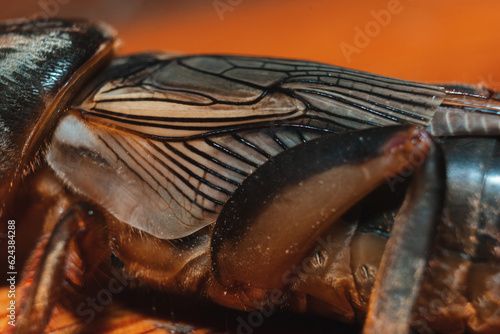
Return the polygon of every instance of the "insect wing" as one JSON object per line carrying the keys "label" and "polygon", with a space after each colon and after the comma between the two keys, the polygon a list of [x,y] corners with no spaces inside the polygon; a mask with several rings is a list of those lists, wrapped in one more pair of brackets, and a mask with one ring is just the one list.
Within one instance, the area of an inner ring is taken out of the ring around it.
{"label": "insect wing", "polygon": [[[80,103],[84,118],[143,135],[172,139],[254,126],[268,127],[272,123],[311,124],[340,131],[370,127],[409,123],[426,126],[443,100],[445,93],[443,88],[429,85],[394,79],[328,65],[303,61],[229,56],[196,56],[162,59],[161,55],[140,56],[121,59],[99,82],[98,86]],[[141,62],[148,65],[141,68]]]}
{"label": "insect wing", "polygon": [[154,140],[87,122],[76,116],[72,115],[63,119],[56,131],[46,159],[58,175],[77,191],[95,200],[120,220],[160,238],[171,239],[183,237],[215,221],[224,203],[245,178],[271,157],[286,149],[318,136],[322,133],[305,128],[292,129],[282,128],[264,130],[250,130],[178,141]]}
{"label": "insect wing", "polygon": [[183,237],[215,221],[224,203],[245,178],[266,161],[282,151],[325,133],[368,127],[410,122],[425,125],[439,103],[440,88],[370,75],[363,73],[320,64],[297,61],[259,58],[211,56],[172,58],[159,55],[140,55],[118,60],[85,92],[74,106],[81,114],[65,118],[56,131],[48,160],[54,170],[75,189],[96,200],[120,220],[160,238],[170,239]]}

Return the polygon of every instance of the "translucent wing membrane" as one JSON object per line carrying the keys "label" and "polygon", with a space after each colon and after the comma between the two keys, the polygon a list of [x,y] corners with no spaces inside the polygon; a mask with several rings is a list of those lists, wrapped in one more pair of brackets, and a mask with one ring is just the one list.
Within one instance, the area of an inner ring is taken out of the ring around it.
{"label": "translucent wing membrane", "polygon": [[[333,66],[310,62],[264,58],[220,56],[198,56],[164,59],[160,56],[150,55],[148,66],[141,69],[134,62],[144,62],[145,55],[117,63],[113,73],[116,77],[110,77],[83,100],[79,107],[83,110],[85,119],[125,129],[142,135],[171,139],[260,125],[268,126],[269,122],[280,123],[308,124],[312,119],[316,119],[339,131],[344,130],[404,123],[408,122],[426,126],[446,94],[442,88],[428,85],[383,77]],[[127,76],[123,75],[125,68],[133,68],[134,72]]]}
{"label": "translucent wing membrane", "polygon": [[72,115],[63,119],[56,132],[47,158],[55,172],[76,190],[91,198],[98,198],[101,205],[120,220],[160,238],[169,239],[180,238],[214,222],[227,199],[248,175],[270,158],[288,148],[321,135],[322,131],[314,131],[307,128],[280,128],[242,131],[181,141],[160,141],[134,135],[123,131],[111,129],[83,121],[78,117]]}
{"label": "translucent wing membrane", "polygon": [[401,123],[428,124],[444,95],[442,88],[393,79],[321,64],[298,61],[261,58],[218,56],[201,56],[170,58],[160,55],[141,55],[117,60],[79,99],[75,107],[81,114],[64,117],[55,134],[47,159],[54,170],[70,185],[87,196],[98,199],[101,205],[120,220],[163,239],[171,239],[183,237],[215,221],[223,205],[244,179],[270,158],[289,148],[326,133]]}

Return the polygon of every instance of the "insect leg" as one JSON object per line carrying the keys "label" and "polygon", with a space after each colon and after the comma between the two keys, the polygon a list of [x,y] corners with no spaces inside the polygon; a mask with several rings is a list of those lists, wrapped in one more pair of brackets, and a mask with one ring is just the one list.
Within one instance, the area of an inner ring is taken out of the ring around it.
{"label": "insect leg", "polygon": [[[15,333],[40,333],[47,324],[53,309],[61,295],[64,278],[69,275],[71,279],[81,282],[83,274],[77,270],[69,269],[70,253],[71,247],[75,246],[83,259],[90,264],[95,264],[100,262],[96,257],[102,256],[96,249],[107,238],[103,227],[104,217],[87,202],[78,202],[67,209],[57,223],[49,238],[42,239],[31,256],[25,270],[25,274],[19,294],[20,314],[19,320],[15,329]],[[84,251],[91,248],[92,252]]]}
{"label": "insect leg", "polygon": [[319,237],[349,208],[391,176],[408,167],[413,154],[424,157],[431,143],[430,137],[424,132],[414,127],[386,127],[338,135],[325,136],[290,149],[269,160],[244,181],[224,206],[214,229],[211,244],[211,254],[215,279],[223,288],[223,298],[216,301],[228,306],[240,308],[251,308],[255,300],[264,302],[271,291],[285,287],[288,283],[284,276],[305,257]]}
{"label": "insect leg", "polygon": [[416,170],[412,183],[405,200],[395,220],[389,241],[385,249],[371,296],[367,318],[364,330],[364,334],[381,333],[409,333],[413,307],[416,301],[423,278],[428,255],[437,220],[443,206],[445,186],[445,178],[444,161],[440,149],[436,146],[432,146],[425,163]]}

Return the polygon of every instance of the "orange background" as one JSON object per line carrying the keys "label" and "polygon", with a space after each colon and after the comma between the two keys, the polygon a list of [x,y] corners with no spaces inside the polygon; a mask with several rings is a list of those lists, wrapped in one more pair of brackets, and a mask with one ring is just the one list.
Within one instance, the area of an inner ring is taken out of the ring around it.
{"label": "orange background", "polygon": [[[273,56],[314,60],[411,80],[426,82],[455,82],[482,83],[500,89],[500,65],[497,60],[500,53],[500,18],[500,2],[489,0],[477,2],[461,0],[375,0],[338,1],[316,0],[195,0],[181,1],[159,0],[102,1],[92,0],[38,0],[34,1],[13,1],[3,4],[0,19],[36,16],[73,16],[96,18],[105,20],[117,28],[122,44],[121,53],[127,53],[151,50],[178,51],[189,53],[224,53]],[[347,60],[340,48],[341,42],[355,46],[356,27],[364,31],[367,25],[374,29],[368,43]],[[400,11],[390,16],[390,22],[377,30],[372,11],[379,12],[395,5]]]}
{"label": "orange background", "polygon": [[[125,54],[151,50],[178,51],[188,53],[223,53],[272,56],[313,60],[410,80],[426,82],[454,82],[481,83],[500,90],[500,38],[499,1],[485,0],[476,2],[461,0],[362,0],[340,1],[314,0],[187,0],[182,1],[160,0],[39,0],[17,1],[7,0],[1,6],[0,19],[40,16],[84,17],[104,20],[116,28],[121,41],[120,53]],[[390,6],[398,7],[398,13],[390,15],[390,22],[379,28],[362,47],[358,45],[359,53],[352,54],[348,60],[341,50],[341,45],[351,45],[355,47],[356,30],[366,31],[366,27],[378,27],[372,14],[386,10]],[[6,293],[2,291],[0,298],[6,298]]]}

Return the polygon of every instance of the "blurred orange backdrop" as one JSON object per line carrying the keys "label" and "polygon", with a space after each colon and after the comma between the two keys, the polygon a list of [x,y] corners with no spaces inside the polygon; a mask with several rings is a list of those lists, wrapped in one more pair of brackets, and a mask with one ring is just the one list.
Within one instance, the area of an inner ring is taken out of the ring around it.
{"label": "blurred orange backdrop", "polygon": [[500,11],[500,2],[489,0],[478,2],[459,0],[359,0],[355,1],[299,0],[192,0],[185,1],[157,0],[110,0],[106,1],[88,0],[40,0],[36,1],[11,1],[3,5],[0,19],[37,16],[76,16],[105,20],[117,28],[122,43],[121,54],[151,50],[178,51],[189,53],[224,53],[273,56],[314,60],[411,80],[427,82],[453,82],[482,83],[500,90],[500,67],[496,59],[500,52],[500,42],[496,33],[500,31],[500,21],[496,16]]}
{"label": "blurred orange backdrop", "polygon": [[[491,0],[473,2],[464,0],[363,0],[351,1],[301,0],[108,0],[24,0],[3,2],[0,14],[1,20],[25,17],[81,17],[106,21],[116,28],[121,41],[120,54],[126,54],[147,51],[172,51],[188,53],[221,53],[272,56],[313,60],[410,80],[425,82],[462,82],[474,84],[481,83],[500,90],[500,65],[496,59],[500,54],[500,41],[496,34],[500,31],[500,19],[496,17],[500,10],[500,2]],[[3,292],[0,297],[8,295]]]}

